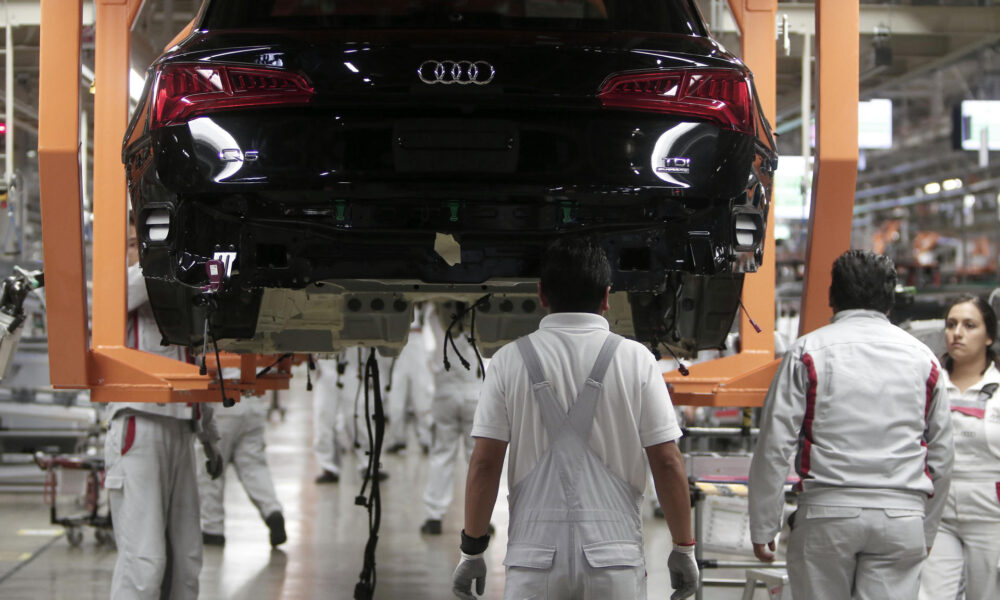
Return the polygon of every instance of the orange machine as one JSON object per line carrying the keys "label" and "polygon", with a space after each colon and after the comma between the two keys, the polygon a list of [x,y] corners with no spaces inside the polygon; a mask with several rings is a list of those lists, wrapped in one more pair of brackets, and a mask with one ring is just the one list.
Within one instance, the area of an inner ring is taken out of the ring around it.
{"label": "orange machine", "polygon": [[[89,347],[88,340],[86,285],[83,245],[79,143],[80,43],[82,0],[41,0],[41,24],[39,135],[38,145],[46,276],[48,330],[59,334],[59,344],[50,344],[50,381],[55,389],[90,389],[93,402],[130,401],[168,402],[219,401],[222,396],[213,377],[199,374],[199,367],[125,347],[126,280],[126,190],[124,169],[118,156],[127,121],[130,30],[142,0],[96,0],[96,24],[93,288],[94,292]],[[241,379],[225,386],[235,394],[288,388],[290,361],[283,361],[276,373],[256,380],[256,366],[273,362],[274,358],[250,356],[240,357]]]}
{"label": "orange machine", "polygon": [[[118,155],[127,119],[127,96],[129,32],[141,0],[97,0],[94,209],[94,291],[92,339],[88,348],[79,158],[79,49],[82,0],[42,0],[39,153],[49,330],[59,332],[60,344],[50,346],[50,379],[58,389],[91,389],[93,401],[213,402],[221,398],[211,378],[199,375],[197,367],[125,347],[125,177]],[[832,260],[849,247],[857,158],[857,126],[859,0],[816,0],[818,84],[817,119],[817,154],[802,319],[802,333],[824,324],[831,314],[826,303]],[[743,297],[746,310],[740,321],[742,349],[739,354],[692,366],[687,378],[675,372],[666,375],[676,403],[724,406],[760,406],[776,367],[773,348],[774,314],[774,219],[768,223],[764,265],[746,280]],[[742,33],[743,58],[755,73],[765,114],[773,122],[775,115],[776,49],[774,35],[778,0],[728,0]],[[253,366],[268,360],[242,356],[240,362],[244,376],[234,388],[241,391],[287,385],[287,368],[264,382],[252,380]],[[758,321],[763,332],[754,332],[746,313]]]}

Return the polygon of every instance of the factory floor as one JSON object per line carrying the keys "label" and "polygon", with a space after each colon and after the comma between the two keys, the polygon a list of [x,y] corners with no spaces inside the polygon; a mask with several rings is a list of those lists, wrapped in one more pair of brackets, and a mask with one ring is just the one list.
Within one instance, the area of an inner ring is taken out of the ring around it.
{"label": "factory floor", "polygon": [[[339,483],[318,485],[312,481],[318,471],[311,450],[312,409],[310,397],[297,377],[284,403],[285,416],[273,415],[268,427],[268,457],[285,517],[289,541],[274,551],[268,544],[268,531],[231,470],[226,483],[226,546],[206,547],[200,580],[201,600],[285,599],[350,599],[362,567],[363,548],[368,537],[366,511],[353,503],[360,490],[360,478],[349,468]],[[95,541],[94,530],[86,527],[80,547],[71,547],[61,527],[50,525],[48,509],[40,494],[0,493],[0,598],[7,600],[67,599],[84,600],[108,598],[116,551]],[[418,531],[424,517],[421,498],[428,464],[415,443],[400,454],[384,456],[383,464],[390,478],[382,484],[383,513],[377,551],[377,583],[375,598],[419,600],[451,598],[450,576],[458,557],[464,465],[456,478],[456,498],[444,521],[443,536],[425,536]],[[652,518],[651,507],[646,506],[645,534],[649,599],[668,599],[670,591],[666,562],[672,542],[664,520]],[[506,542],[506,490],[502,489],[493,521],[498,528],[487,554],[489,571],[484,599],[501,599],[503,594],[503,559]],[[742,587],[705,587],[702,600],[740,599]],[[743,579],[743,569],[707,571],[706,577]],[[709,557],[749,560],[745,555],[705,555]],[[754,598],[767,598],[766,590],[759,586]]]}

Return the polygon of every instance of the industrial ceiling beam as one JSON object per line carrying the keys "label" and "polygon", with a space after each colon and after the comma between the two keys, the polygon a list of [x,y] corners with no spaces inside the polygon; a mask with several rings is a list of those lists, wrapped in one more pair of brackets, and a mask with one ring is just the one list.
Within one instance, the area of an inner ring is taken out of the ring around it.
{"label": "industrial ceiling beam", "polygon": [[[990,35],[1000,30],[1000,10],[995,6],[978,7],[956,6],[902,6],[865,4],[860,6],[859,17],[859,34],[872,34],[876,27],[887,27],[892,36],[931,35]],[[797,34],[816,34],[815,6],[810,3],[780,3],[776,17],[780,21],[787,16],[789,32]],[[739,27],[731,14],[723,12],[721,22],[712,24],[713,34],[739,33]]]}

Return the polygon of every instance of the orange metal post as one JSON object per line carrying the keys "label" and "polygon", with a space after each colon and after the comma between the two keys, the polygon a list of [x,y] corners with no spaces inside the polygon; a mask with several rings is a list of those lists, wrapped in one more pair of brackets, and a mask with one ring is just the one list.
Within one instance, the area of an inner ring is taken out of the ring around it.
{"label": "orange metal post", "polygon": [[[686,377],[675,371],[666,375],[665,380],[670,384],[673,401],[677,404],[728,406],[759,406],[777,365],[774,358],[775,301],[774,297],[775,263],[774,221],[773,216],[768,220],[765,242],[764,260],[757,273],[746,275],[742,297],[745,309],[763,331],[756,333],[745,314],[740,315],[741,352],[735,355],[691,366]],[[776,112],[776,46],[774,35],[776,22],[777,0],[729,0],[732,12],[742,33],[742,52],[744,61],[754,73],[757,90],[766,117],[773,124]]]}
{"label": "orange metal post", "polygon": [[53,175],[40,177],[40,182],[46,288],[47,328],[52,341],[57,335],[59,343],[49,343],[50,383],[56,388],[87,388],[88,382],[86,285],[83,249],[80,165],[78,154],[79,142],[80,34],[82,15],[82,0],[41,0],[38,161],[40,173]]}
{"label": "orange metal post", "polygon": [[814,179],[800,328],[800,335],[826,325],[832,313],[828,303],[828,292],[831,280],[831,267],[834,260],[850,247],[853,207],[856,188],[858,152],[859,48],[859,0],[817,0],[815,9],[818,80],[816,131],[816,167]]}
{"label": "orange metal post", "polygon": [[128,117],[129,82],[130,10],[140,4],[140,0],[98,0],[96,7],[97,33],[95,44],[95,61],[94,158],[93,199],[95,217],[93,251],[93,290],[100,290],[101,302],[95,301],[92,311],[93,347],[125,345],[126,287],[126,244],[127,218],[125,174],[119,156]]}

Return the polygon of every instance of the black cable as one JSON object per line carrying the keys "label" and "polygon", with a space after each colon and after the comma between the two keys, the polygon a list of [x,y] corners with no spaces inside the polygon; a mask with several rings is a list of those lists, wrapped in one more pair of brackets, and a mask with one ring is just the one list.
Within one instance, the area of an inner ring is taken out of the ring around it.
{"label": "black cable", "polygon": [[308,392],[313,390],[313,385],[311,379],[311,371],[316,370],[316,365],[313,358],[312,354],[307,354],[307,384],[306,388]]}
{"label": "black cable", "polygon": [[[381,394],[378,362],[373,348],[365,366],[365,408],[370,448],[368,467],[365,474],[361,492],[356,499],[356,504],[367,507],[369,520],[369,537],[364,550],[364,564],[354,591],[354,600],[373,600],[377,580],[375,555],[381,521],[381,499],[378,472],[384,436],[385,418]],[[369,390],[373,390],[374,416],[374,434],[372,430],[371,407],[369,403]],[[365,498],[365,491],[370,481],[371,485],[369,495]]]}
{"label": "black cable", "polygon": [[477,342],[475,335],[476,314],[480,304],[488,300],[491,294],[486,294],[477,300],[471,307],[471,316],[470,333],[467,339],[474,351],[479,367],[479,371],[476,376],[485,379],[485,368],[483,359],[478,349]]}
{"label": "black cable", "polygon": [[221,394],[223,399],[222,403],[224,407],[231,407],[235,405],[235,400],[227,396],[225,390],[223,372],[220,356],[214,331],[210,327],[209,330],[217,362],[217,374],[220,385]]}
{"label": "black cable", "polygon": [[[678,370],[682,376],[688,376],[689,372],[688,368],[684,365],[673,351],[667,344],[661,344],[668,352],[678,364]],[[656,343],[660,344],[659,342]]]}
{"label": "black cable", "polygon": [[255,374],[258,379],[269,372],[282,361],[293,356],[293,353],[286,353],[281,355],[277,360],[260,371]]}

